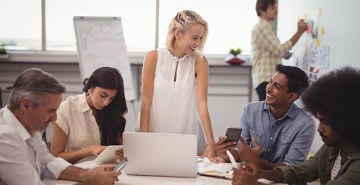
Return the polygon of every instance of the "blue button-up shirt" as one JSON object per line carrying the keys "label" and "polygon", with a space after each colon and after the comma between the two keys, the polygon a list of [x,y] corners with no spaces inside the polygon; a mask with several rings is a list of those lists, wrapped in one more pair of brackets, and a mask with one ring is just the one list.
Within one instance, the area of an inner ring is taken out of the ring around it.
{"label": "blue button-up shirt", "polygon": [[247,141],[249,145],[253,147],[253,143],[251,141],[251,137],[255,138],[256,142],[261,146],[260,158],[275,163],[296,164],[303,162],[306,158],[312,144],[315,133],[315,123],[313,118],[302,109],[293,104],[282,118],[276,119],[270,111],[270,107],[263,101],[248,104],[244,109],[241,115],[240,126],[242,129],[242,137]]}

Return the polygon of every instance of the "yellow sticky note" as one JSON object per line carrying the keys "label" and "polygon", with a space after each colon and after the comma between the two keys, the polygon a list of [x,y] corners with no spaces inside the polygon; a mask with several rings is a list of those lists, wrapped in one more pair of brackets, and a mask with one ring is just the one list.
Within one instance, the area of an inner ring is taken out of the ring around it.
{"label": "yellow sticky note", "polygon": [[319,47],[320,45],[320,39],[317,38],[316,41],[316,47]]}
{"label": "yellow sticky note", "polygon": [[320,26],[319,29],[319,35],[324,35],[324,26]]}

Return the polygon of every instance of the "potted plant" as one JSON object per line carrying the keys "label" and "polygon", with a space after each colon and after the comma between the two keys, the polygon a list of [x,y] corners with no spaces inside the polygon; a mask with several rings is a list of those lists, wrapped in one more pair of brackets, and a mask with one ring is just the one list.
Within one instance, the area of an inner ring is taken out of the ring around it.
{"label": "potted plant", "polygon": [[240,48],[235,49],[231,48],[229,51],[229,53],[226,57],[225,59],[226,63],[233,64],[243,64],[245,62],[241,57],[241,52],[242,52]]}
{"label": "potted plant", "polygon": [[240,48],[235,49],[231,48],[229,52],[231,54],[234,56],[238,56],[237,55],[241,54],[241,52],[242,52]]}

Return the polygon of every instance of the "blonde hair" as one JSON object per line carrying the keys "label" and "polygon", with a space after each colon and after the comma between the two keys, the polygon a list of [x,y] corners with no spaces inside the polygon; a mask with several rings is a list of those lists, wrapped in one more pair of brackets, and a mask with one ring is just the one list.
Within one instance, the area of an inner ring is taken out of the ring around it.
{"label": "blonde hair", "polygon": [[208,33],[208,24],[200,15],[193,11],[189,10],[183,10],[185,11],[178,12],[176,16],[172,19],[170,24],[168,28],[168,32],[166,40],[166,47],[169,49],[174,49],[173,47],[175,40],[175,34],[176,30],[180,31],[181,32],[186,32],[190,27],[191,26],[195,24],[199,24],[204,26],[204,33],[203,37],[202,42],[195,53],[194,52],[194,57],[198,59],[201,58],[202,54],[201,54],[205,44]]}

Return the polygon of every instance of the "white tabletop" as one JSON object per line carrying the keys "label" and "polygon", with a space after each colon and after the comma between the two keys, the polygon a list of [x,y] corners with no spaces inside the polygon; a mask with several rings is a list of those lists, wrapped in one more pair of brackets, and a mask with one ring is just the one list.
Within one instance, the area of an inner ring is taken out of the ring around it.
{"label": "white tabletop", "polygon": [[[221,185],[231,185],[231,180],[202,176],[198,175],[197,177],[193,178],[188,178],[166,177],[143,176],[126,175],[123,170],[122,173],[119,177],[119,182],[114,183],[120,185],[145,185],[143,184],[150,185]],[[58,185],[75,184],[77,182],[60,180],[44,179],[44,183],[47,185]],[[89,161],[81,163],[75,165],[83,168],[87,168],[95,166],[94,161]],[[262,179],[260,181],[265,183],[273,185],[284,185],[277,183],[272,183],[269,181]]]}

